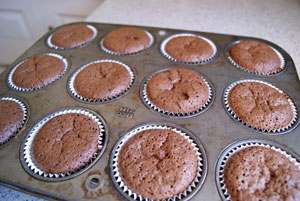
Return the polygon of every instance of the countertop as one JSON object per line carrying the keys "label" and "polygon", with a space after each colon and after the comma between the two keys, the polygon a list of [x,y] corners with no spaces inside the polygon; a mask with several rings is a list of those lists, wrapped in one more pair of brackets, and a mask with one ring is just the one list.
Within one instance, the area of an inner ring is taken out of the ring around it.
{"label": "countertop", "polygon": [[287,51],[293,59],[299,76],[300,72],[300,50],[299,46],[300,36],[300,1],[296,0],[238,0],[180,0],[140,0],[136,1],[126,0],[106,0],[85,20],[91,22],[95,22],[119,24],[136,25],[169,28],[219,33],[226,34],[248,36],[261,38],[275,43]]}

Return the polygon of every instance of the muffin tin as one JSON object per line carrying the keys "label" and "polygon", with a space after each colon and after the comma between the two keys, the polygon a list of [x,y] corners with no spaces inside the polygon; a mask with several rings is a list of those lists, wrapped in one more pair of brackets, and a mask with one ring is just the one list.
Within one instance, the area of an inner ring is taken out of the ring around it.
{"label": "muffin tin", "polygon": [[[76,200],[88,200],[92,199],[107,200],[125,200],[124,196],[114,187],[110,174],[111,168],[109,161],[114,146],[122,134],[138,125],[153,121],[175,124],[193,133],[195,137],[201,141],[207,155],[207,176],[200,190],[192,197],[186,199],[197,200],[220,200],[215,180],[215,166],[219,155],[226,146],[240,139],[270,140],[287,147],[296,154],[300,154],[300,133],[299,120],[297,120],[294,129],[282,135],[262,135],[249,129],[229,116],[223,106],[223,91],[225,87],[236,80],[245,79],[255,79],[270,83],[287,93],[294,102],[295,106],[299,111],[300,93],[300,85],[294,64],[289,54],[275,44],[259,39],[277,50],[282,56],[285,62],[284,70],[280,73],[268,76],[261,76],[246,72],[232,65],[228,60],[225,50],[226,46],[236,41],[251,38],[246,37],[181,30],[147,27],[140,27],[153,35],[153,45],[144,52],[134,55],[121,56],[108,54],[101,49],[100,44],[104,36],[115,29],[128,26],[120,25],[93,23],[87,23],[96,28],[97,34],[94,39],[84,46],[67,50],[53,49],[47,45],[47,39],[56,29],[47,33],[29,49],[16,60],[5,72],[0,75],[0,96],[14,96],[19,97],[27,102],[31,114],[28,121],[18,135],[8,142],[0,151],[1,164],[0,179],[1,184],[51,199]],[[106,149],[100,159],[83,173],[67,180],[57,182],[41,180],[27,173],[23,168],[20,161],[20,149],[27,135],[39,120],[56,111],[73,107],[78,108],[85,108],[100,114],[106,122],[109,128],[109,137]],[[198,72],[210,81],[214,91],[212,105],[204,112],[196,116],[185,118],[174,118],[155,112],[144,104],[140,93],[140,89],[144,79],[153,73],[169,67],[184,67]],[[133,68],[135,72],[135,83],[129,92],[115,101],[90,104],[73,98],[68,92],[68,81],[74,72],[87,63],[101,59],[117,60]],[[33,55],[47,52],[59,54],[68,60],[69,68],[61,79],[42,89],[28,92],[14,90],[7,84],[7,76],[13,67],[26,58]],[[161,44],[167,37],[180,33],[189,33],[203,36],[214,42],[218,50],[214,59],[207,63],[198,65],[193,65],[177,63],[166,58],[160,51]],[[135,199],[131,197],[127,199]]]}

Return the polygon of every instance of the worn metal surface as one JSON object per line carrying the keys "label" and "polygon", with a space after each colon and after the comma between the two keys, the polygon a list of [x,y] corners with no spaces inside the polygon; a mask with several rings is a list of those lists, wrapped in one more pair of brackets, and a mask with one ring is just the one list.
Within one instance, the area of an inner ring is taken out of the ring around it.
{"label": "worn metal surface", "polygon": [[[232,119],[223,108],[221,100],[223,88],[235,80],[243,78],[254,78],[269,82],[288,93],[298,106],[300,101],[300,85],[294,65],[289,55],[284,51],[274,44],[273,47],[277,48],[283,55],[288,66],[287,70],[283,73],[275,76],[259,76],[245,72],[231,65],[225,58],[223,50],[227,44],[235,40],[244,39],[244,37],[186,31],[174,30],[159,28],[142,27],[154,35],[154,43],[152,47],[142,54],[127,56],[113,56],[102,51],[99,46],[100,41],[106,34],[123,25],[89,23],[96,27],[98,31],[96,38],[88,45],[78,48],[63,51],[49,48],[44,41],[50,33],[45,35],[12,64],[11,68],[2,73],[0,79],[0,95],[12,95],[20,97],[28,102],[31,114],[28,122],[18,136],[11,140],[0,152],[0,182],[6,185],[53,199],[78,200],[121,200],[125,199],[117,192],[110,180],[109,173],[109,158],[114,145],[122,134],[136,125],[147,122],[158,121],[174,123],[187,129],[200,139],[206,151],[208,160],[208,172],[202,188],[191,200],[220,200],[215,183],[215,165],[219,154],[227,145],[239,139],[252,138],[270,139],[286,146],[299,155],[300,151],[300,130],[299,126],[291,132],[280,136],[272,136],[264,135],[251,131]],[[21,165],[19,151],[22,141],[35,123],[46,115],[61,109],[71,107],[81,107],[90,109],[100,114],[106,121],[109,127],[109,137],[108,144],[104,153],[98,162],[84,173],[69,180],[58,182],[48,182],[37,180],[25,172]],[[176,119],[162,116],[146,107],[141,100],[139,93],[139,89],[142,79],[156,71],[167,67],[185,67],[199,72],[207,77],[212,83],[216,91],[216,95],[213,105],[201,115],[189,118]],[[67,91],[67,80],[76,69],[89,62],[101,59],[111,59],[118,60],[134,68],[137,74],[137,80],[132,91],[123,97],[115,101],[101,104],[89,104],[77,101],[70,96]],[[10,69],[23,59],[34,54],[49,52],[57,53],[65,57],[70,63],[70,67],[62,79],[40,90],[29,92],[16,91],[8,87],[6,83],[6,77]],[[185,32],[199,34],[212,39],[218,47],[219,52],[217,58],[210,63],[199,65],[188,65],[171,62],[159,52],[159,46],[163,39],[172,34]]]}

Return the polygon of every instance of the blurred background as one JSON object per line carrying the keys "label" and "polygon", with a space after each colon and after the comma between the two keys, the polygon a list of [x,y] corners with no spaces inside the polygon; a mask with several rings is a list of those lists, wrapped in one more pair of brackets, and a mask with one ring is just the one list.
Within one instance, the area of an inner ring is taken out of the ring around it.
{"label": "blurred background", "polygon": [[27,49],[50,29],[57,26],[72,22],[83,21],[105,0],[31,0],[0,0],[0,25],[1,29],[0,34],[0,66],[6,66],[10,64],[15,60]]}
{"label": "blurred background", "polygon": [[66,23],[81,21],[138,25],[180,29],[248,36],[256,37],[268,40],[280,46],[288,52],[292,57],[299,72],[300,60],[300,51],[299,46],[300,34],[300,0],[187,0],[114,0],[4,0],[0,0],[0,67],[9,65],[18,58],[21,54],[50,29]]}

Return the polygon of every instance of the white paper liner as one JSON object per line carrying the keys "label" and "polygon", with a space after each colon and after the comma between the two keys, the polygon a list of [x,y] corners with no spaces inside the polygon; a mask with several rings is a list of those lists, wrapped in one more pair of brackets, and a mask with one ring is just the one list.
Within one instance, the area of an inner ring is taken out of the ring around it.
{"label": "white paper liner", "polygon": [[[196,65],[201,64],[205,64],[211,61],[216,58],[218,50],[218,49],[214,42],[211,40],[203,36],[189,33],[178,33],[180,34],[175,34],[168,37],[161,43],[160,48],[161,53],[167,58],[172,61],[178,63]],[[181,61],[176,59],[170,55],[166,52],[165,48],[168,42],[172,39],[177,37],[181,37],[183,36],[192,36],[197,37],[205,41],[212,47],[213,51],[213,53],[208,59],[204,60],[200,60],[196,62]]]}
{"label": "white paper liner", "polygon": [[0,147],[4,145],[9,142],[12,138],[19,134],[19,133],[25,124],[27,123],[29,115],[29,109],[27,105],[21,100],[17,98],[9,96],[4,96],[6,97],[0,97],[0,100],[7,100],[15,102],[20,105],[21,108],[23,112],[23,116],[21,124],[19,126],[16,131],[12,134],[11,135],[7,140],[1,143],[0,142]]}
{"label": "white paper liner", "polygon": [[[227,46],[225,52],[225,56],[230,63],[234,66],[246,72],[261,76],[265,76],[274,75],[282,72],[287,68],[285,60],[283,56],[278,50],[271,46],[267,44],[265,45],[267,45],[276,53],[279,58],[281,63],[280,66],[281,70],[279,71],[275,71],[267,73],[258,72],[254,71],[252,71],[241,66],[237,64],[234,60],[229,54],[229,49],[235,45],[245,40],[248,40],[246,39],[242,40],[239,40],[232,43]],[[260,42],[262,41],[257,41]],[[253,40],[252,38],[251,40]]]}
{"label": "white paper liner", "polygon": [[184,118],[188,117],[192,117],[198,115],[199,115],[205,111],[212,105],[214,97],[214,92],[212,88],[212,85],[199,73],[195,71],[192,71],[198,74],[203,80],[207,86],[209,91],[209,94],[208,99],[205,104],[204,104],[198,109],[192,112],[184,113],[179,113],[169,112],[165,110],[160,108],[151,102],[147,95],[147,85],[149,81],[152,77],[158,73],[168,70],[172,69],[171,68],[167,68],[159,71],[157,71],[152,74],[142,82],[141,86],[142,88],[141,94],[143,102],[150,108],[159,113],[165,115],[172,117]]}
{"label": "white paper liner", "polygon": [[[284,134],[281,132],[291,131],[298,118],[298,112],[293,100],[285,93],[283,91],[269,83],[260,80],[250,79],[244,79],[246,80],[242,80],[236,81],[232,83],[226,88],[225,89],[223,93],[224,103],[226,108],[225,109],[230,113],[231,117],[238,121],[239,122],[243,125],[255,131],[258,131],[262,133],[271,134],[275,135],[278,134]],[[237,85],[246,82],[254,82],[264,84],[270,87],[271,87],[280,93],[284,93],[285,94],[292,109],[293,113],[293,117],[287,126],[280,128],[272,130],[262,129],[263,128],[258,128],[249,124],[248,123],[243,121],[236,115],[232,109],[229,104],[228,97],[231,90],[232,89]]]}
{"label": "white paper liner", "polygon": [[[46,40],[47,45],[51,48],[59,50],[68,50],[82,47],[87,45],[94,40],[97,35],[97,29],[93,26],[89,24],[86,24],[87,27],[93,31],[93,35],[92,38],[91,38],[82,44],[72,47],[69,48],[63,47],[58,46],[53,44],[51,41],[52,38],[54,33],[60,29],[66,27],[66,26],[61,27],[54,32],[50,35],[49,36]],[[68,26],[77,25],[79,24],[69,24],[71,25],[66,25]]]}
{"label": "white paper liner", "polygon": [[[131,88],[132,89],[135,82],[136,78],[134,71],[127,65],[119,61],[115,60],[98,60],[94,61],[84,65],[74,72],[70,78],[68,82],[68,90],[71,95],[78,100],[90,103],[104,103],[116,100],[117,99],[124,96],[125,95],[130,92]],[[130,76],[130,82],[127,88],[121,93],[115,96],[107,98],[95,100],[84,97],[77,93],[75,88],[74,86],[74,82],[76,78],[77,75],[85,68],[92,64],[97,63],[102,63],[105,62],[109,62],[116,63],[123,66],[128,72]]]}
{"label": "white paper liner", "polygon": [[108,54],[117,56],[121,56],[136,55],[144,53],[146,51],[153,45],[154,39],[153,35],[149,32],[145,30],[142,30],[146,33],[150,40],[149,45],[144,49],[140,51],[131,53],[125,53],[117,52],[107,49],[103,44],[103,43],[105,36],[100,42],[100,47],[104,52]]}
{"label": "white paper liner", "polygon": [[125,194],[126,194],[135,200],[144,201],[150,201],[150,199],[146,198],[141,195],[137,194],[131,190],[131,189],[126,186],[121,177],[120,174],[118,167],[118,161],[120,152],[122,147],[130,138],[139,133],[146,130],[159,129],[168,129],[173,131],[185,138],[192,146],[197,156],[198,163],[197,166],[197,173],[194,180],[193,181],[190,185],[184,192],[180,193],[172,198],[164,199],[161,200],[163,201],[167,200],[170,201],[174,201],[183,199],[189,195],[197,186],[201,179],[204,173],[203,174],[204,167],[205,165],[202,157],[203,157],[198,146],[194,140],[186,133],[179,129],[178,128],[165,125],[151,124],[149,125],[144,125],[134,129],[126,134],[119,143],[115,145],[117,148],[113,154],[112,161],[112,166],[113,178]]}
{"label": "white paper liner", "polygon": [[[28,168],[35,174],[39,175],[40,177],[51,178],[61,178],[69,176],[82,170],[86,168],[97,158],[101,151],[104,145],[104,136],[106,131],[103,123],[100,118],[88,110],[75,108],[70,108],[72,109],[66,109],[58,111],[47,116],[37,123],[31,130],[28,134],[24,142],[23,153],[23,157],[25,162]],[[98,152],[94,154],[92,158],[90,160],[85,166],[81,167],[76,170],[69,172],[58,174],[45,173],[40,169],[37,166],[34,161],[33,154],[31,153],[33,144],[33,141],[36,135],[42,127],[47,122],[51,119],[57,116],[64,114],[69,114],[71,113],[80,114],[88,116],[90,118],[96,122],[99,128],[98,145]]]}
{"label": "white paper liner", "polygon": [[[69,65],[67,61],[67,59],[60,55],[55,53],[41,53],[43,54],[39,54],[33,55],[23,60],[13,67],[11,71],[10,71],[8,75],[7,82],[10,87],[15,90],[24,92],[33,91],[45,88],[46,87],[61,79],[65,74],[69,67]],[[20,87],[14,84],[13,80],[12,78],[15,71],[19,66],[25,62],[30,58],[34,56],[38,56],[39,55],[46,55],[55,57],[63,61],[64,65],[64,69],[62,73],[60,74],[58,78],[57,78],[49,84],[34,88],[26,88]]]}
{"label": "white paper liner", "polygon": [[269,148],[285,156],[300,170],[300,162],[285,150],[275,145],[270,144],[263,142],[259,142],[259,140],[256,140],[252,142],[247,142],[240,144],[238,144],[233,147],[229,150],[225,149],[226,153],[223,158],[219,158],[220,162],[220,167],[217,167],[216,171],[218,176],[217,178],[216,178],[219,183],[221,188],[219,192],[222,192],[225,198],[224,201],[231,201],[231,199],[225,184],[224,173],[225,168],[226,164],[232,155],[243,149],[250,147],[255,147],[257,146]]}

